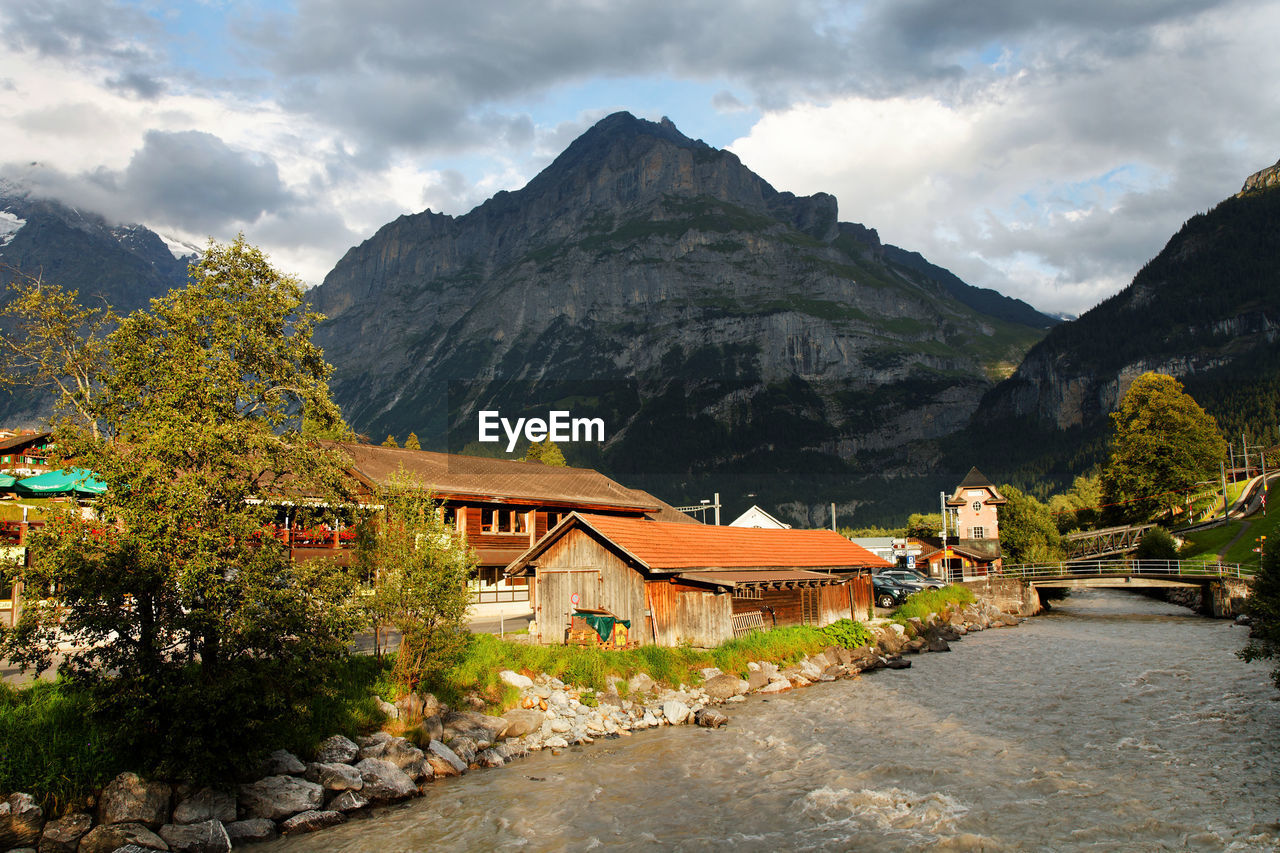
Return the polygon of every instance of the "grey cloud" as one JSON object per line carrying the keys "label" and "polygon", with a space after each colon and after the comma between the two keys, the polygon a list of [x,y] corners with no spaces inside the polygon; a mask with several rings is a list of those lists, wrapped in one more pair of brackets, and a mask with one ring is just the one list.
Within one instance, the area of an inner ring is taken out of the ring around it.
{"label": "grey cloud", "polygon": [[118,61],[137,62],[148,59],[151,53],[142,46],[143,40],[160,35],[160,25],[136,6],[92,0],[43,0],[37,3],[29,2],[7,3],[0,7],[0,29],[10,48],[31,49],[45,55],[106,58]]}
{"label": "grey cloud", "polygon": [[106,82],[108,87],[131,95],[144,100],[153,100],[160,96],[165,90],[165,85],[154,77],[138,72],[130,72],[110,78]]}
{"label": "grey cloud", "polygon": [[265,212],[289,206],[292,200],[280,179],[274,162],[264,156],[233,150],[214,135],[196,131],[174,132],[149,131],[143,144],[117,179],[119,190],[136,204],[142,217],[170,222],[193,231],[219,233],[231,222],[252,223]]}

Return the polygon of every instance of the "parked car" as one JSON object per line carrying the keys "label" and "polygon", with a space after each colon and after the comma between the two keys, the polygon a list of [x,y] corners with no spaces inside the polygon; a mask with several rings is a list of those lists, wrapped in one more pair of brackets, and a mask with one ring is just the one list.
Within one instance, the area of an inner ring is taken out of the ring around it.
{"label": "parked car", "polygon": [[946,583],[938,579],[929,577],[909,569],[891,569],[882,571],[880,575],[889,577],[905,585],[921,589],[928,588],[940,588],[945,587]]}
{"label": "parked car", "polygon": [[873,574],[872,579],[875,603],[877,607],[888,608],[896,606],[906,600],[907,597],[918,590],[904,585],[893,579],[882,574]]}

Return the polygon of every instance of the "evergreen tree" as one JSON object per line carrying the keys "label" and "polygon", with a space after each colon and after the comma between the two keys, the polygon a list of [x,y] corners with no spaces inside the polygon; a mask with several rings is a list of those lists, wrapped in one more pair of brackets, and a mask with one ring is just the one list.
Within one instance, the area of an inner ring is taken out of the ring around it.
{"label": "evergreen tree", "polygon": [[410,432],[410,433],[404,445],[404,449],[421,450],[421,446],[418,438],[415,432]]}
{"label": "evergreen tree", "polygon": [[398,448],[399,446],[394,435],[388,434],[385,440],[383,441],[381,447]]}

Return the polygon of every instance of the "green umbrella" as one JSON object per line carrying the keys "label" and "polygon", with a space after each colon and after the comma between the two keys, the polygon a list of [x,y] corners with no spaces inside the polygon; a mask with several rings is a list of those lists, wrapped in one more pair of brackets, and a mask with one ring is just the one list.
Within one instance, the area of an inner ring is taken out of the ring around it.
{"label": "green umbrella", "polygon": [[94,496],[103,494],[107,489],[106,484],[96,480],[90,471],[79,467],[67,470],[56,470],[17,481],[15,488],[20,495],[35,497],[40,496],[53,496],[74,494],[80,496]]}

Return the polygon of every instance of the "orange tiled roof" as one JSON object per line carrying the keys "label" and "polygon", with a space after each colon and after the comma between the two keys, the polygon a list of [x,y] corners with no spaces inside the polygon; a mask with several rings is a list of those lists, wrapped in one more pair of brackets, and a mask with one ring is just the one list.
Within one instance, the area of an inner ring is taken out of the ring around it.
{"label": "orange tiled roof", "polygon": [[888,563],[836,532],[827,530],[766,529],[684,524],[586,514],[579,514],[580,520],[652,570],[822,568],[887,567]]}

